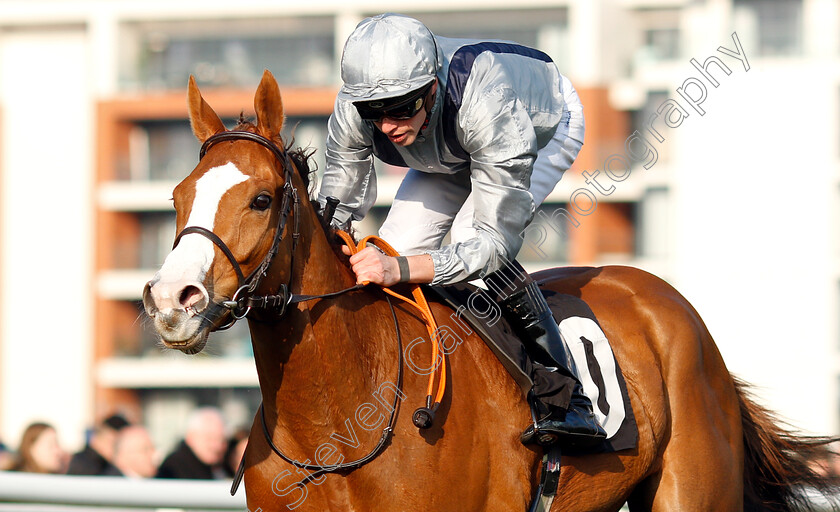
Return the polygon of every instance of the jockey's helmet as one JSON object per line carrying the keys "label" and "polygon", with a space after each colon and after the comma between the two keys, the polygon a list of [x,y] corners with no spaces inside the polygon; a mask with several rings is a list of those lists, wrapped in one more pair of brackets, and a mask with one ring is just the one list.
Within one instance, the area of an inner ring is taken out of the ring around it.
{"label": "jockey's helmet", "polygon": [[341,76],[343,84],[338,94],[339,98],[350,101],[362,110],[366,107],[375,110],[399,107],[402,103],[413,104],[415,96],[421,96],[428,90],[435,79],[439,61],[438,50],[433,34],[422,22],[406,16],[388,13],[367,18],[358,24],[345,44],[341,61]]}

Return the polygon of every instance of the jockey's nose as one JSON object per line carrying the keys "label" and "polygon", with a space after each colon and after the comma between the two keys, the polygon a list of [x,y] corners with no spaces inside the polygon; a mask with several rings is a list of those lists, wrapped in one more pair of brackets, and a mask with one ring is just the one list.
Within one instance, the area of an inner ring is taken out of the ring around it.
{"label": "jockey's nose", "polygon": [[396,130],[400,127],[399,121],[395,120],[385,117],[384,117],[377,122],[381,131],[387,135],[390,135]]}
{"label": "jockey's nose", "polygon": [[187,312],[191,316],[204,310],[209,305],[209,297],[203,285],[196,281],[162,281],[156,278],[147,283],[143,292],[143,304],[148,315],[152,317],[159,311],[166,311],[181,310]]}

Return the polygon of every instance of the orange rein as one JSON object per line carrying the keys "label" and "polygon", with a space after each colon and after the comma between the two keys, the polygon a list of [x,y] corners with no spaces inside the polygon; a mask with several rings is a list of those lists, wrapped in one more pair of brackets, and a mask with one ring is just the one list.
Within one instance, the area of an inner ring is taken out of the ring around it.
{"label": "orange rein", "polygon": [[[418,310],[424,319],[432,344],[431,362],[433,370],[430,375],[427,390],[427,399],[434,397],[433,404],[426,404],[430,407],[436,406],[443,398],[446,385],[446,361],[445,357],[441,357],[439,366],[436,361],[439,356],[439,349],[437,341],[437,325],[425,296],[419,284],[409,284],[414,300],[410,298],[383,286],[382,288],[384,292],[409,304]],[[353,255],[362,249],[369,243],[381,249],[386,255],[395,257],[400,256],[398,252],[382,239],[376,236],[367,236],[355,244],[349,234],[340,230],[335,231],[342,238]],[[437,392],[433,393],[436,380],[437,382]]]}

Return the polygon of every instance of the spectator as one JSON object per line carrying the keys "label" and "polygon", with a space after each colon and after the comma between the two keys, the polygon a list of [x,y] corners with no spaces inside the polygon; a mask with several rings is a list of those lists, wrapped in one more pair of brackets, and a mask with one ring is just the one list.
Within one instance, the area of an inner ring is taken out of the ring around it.
{"label": "spectator", "polygon": [[135,425],[130,425],[121,429],[115,442],[112,463],[106,470],[105,475],[116,476],[124,476],[134,478],[149,478],[154,477],[156,472],[155,453],[155,447],[148,432],[143,426]]}
{"label": "spectator", "polygon": [[234,476],[244,455],[250,432],[247,428],[240,428],[229,438],[224,460],[225,471],[230,478]]}
{"label": "spectator", "polygon": [[206,407],[197,410],[191,414],[188,420],[184,439],[180,442],[175,450],[166,457],[158,469],[156,477],[161,478],[208,479],[226,478],[222,466],[227,444],[225,436],[225,424],[221,414],[216,408]]}
{"label": "spectator", "polygon": [[7,470],[11,468],[15,461],[15,457],[13,453],[9,450],[7,446],[0,441],[0,471]]}
{"label": "spectator", "polygon": [[826,474],[835,479],[835,485],[840,486],[840,441],[834,441],[826,446],[824,457],[824,461],[825,474]]}
{"label": "spectator", "polygon": [[66,454],[60,447],[55,429],[49,424],[38,422],[29,425],[24,431],[18,451],[16,461],[11,470],[35,473],[49,473],[56,474],[64,472],[66,465]]}
{"label": "spectator", "polygon": [[114,468],[111,463],[113,456],[115,442],[119,431],[130,424],[122,415],[112,415],[104,420],[94,431],[83,450],[73,455],[68,468],[68,474],[77,475],[104,475],[112,473]]}

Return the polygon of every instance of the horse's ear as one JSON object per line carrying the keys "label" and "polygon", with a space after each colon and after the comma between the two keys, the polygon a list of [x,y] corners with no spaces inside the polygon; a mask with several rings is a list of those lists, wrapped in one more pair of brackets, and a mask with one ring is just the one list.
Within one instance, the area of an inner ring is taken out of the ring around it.
{"label": "horse's ear", "polygon": [[191,75],[189,79],[188,96],[188,104],[190,121],[193,132],[197,139],[202,143],[213,135],[225,131],[225,126],[217,114],[203,99],[193,76]]}
{"label": "horse's ear", "polygon": [[259,134],[271,140],[278,136],[282,128],[285,119],[284,115],[282,102],[278,85],[272,74],[267,70],[265,70],[255,95],[254,103],[257,119],[257,130]]}

